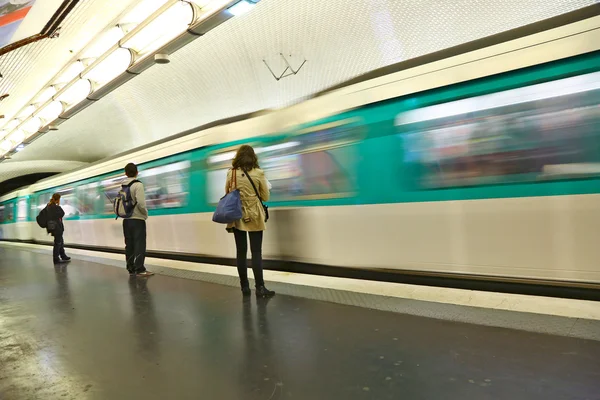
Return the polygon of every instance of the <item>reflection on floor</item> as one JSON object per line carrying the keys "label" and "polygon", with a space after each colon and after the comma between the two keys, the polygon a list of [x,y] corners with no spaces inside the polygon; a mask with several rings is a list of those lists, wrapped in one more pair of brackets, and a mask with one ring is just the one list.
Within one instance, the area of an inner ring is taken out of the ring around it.
{"label": "reflection on floor", "polygon": [[596,399],[600,390],[600,342],[530,333],[416,317],[279,295],[271,300],[244,299],[236,288],[158,275],[145,280],[128,277],[123,269],[82,261],[55,268],[47,255],[0,247],[0,399],[16,399],[330,399]]}

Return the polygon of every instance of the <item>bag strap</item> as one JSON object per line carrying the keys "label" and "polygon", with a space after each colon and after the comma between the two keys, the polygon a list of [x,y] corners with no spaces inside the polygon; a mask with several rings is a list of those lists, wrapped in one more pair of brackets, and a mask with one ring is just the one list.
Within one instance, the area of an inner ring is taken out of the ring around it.
{"label": "bag strap", "polygon": [[247,177],[251,184],[258,198],[261,202],[262,203],[263,201],[257,190],[257,189],[252,179],[247,171],[243,170],[243,171]]}
{"label": "bag strap", "polygon": [[227,193],[231,192],[235,187],[237,190],[237,170],[236,168],[232,168],[231,170],[232,174],[231,179],[229,183],[229,187],[227,189]]}
{"label": "bag strap", "polygon": [[135,183],[140,183],[140,181],[138,180],[134,180],[132,181],[128,184],[126,185],[122,185],[130,188],[131,188],[131,186]]}

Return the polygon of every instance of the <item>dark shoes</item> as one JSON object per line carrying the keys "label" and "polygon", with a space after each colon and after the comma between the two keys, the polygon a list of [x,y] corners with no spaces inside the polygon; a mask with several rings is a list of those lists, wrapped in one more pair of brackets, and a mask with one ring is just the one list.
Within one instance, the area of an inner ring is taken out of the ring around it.
{"label": "dark shoes", "polygon": [[154,275],[154,273],[149,271],[145,271],[140,273],[135,274],[135,276],[140,277],[149,277]]}
{"label": "dark shoes", "polygon": [[[276,292],[268,290],[264,285],[261,286],[257,286],[256,289],[256,296],[260,298],[270,298],[274,296]],[[248,281],[242,281],[241,284],[241,289],[243,297],[246,297],[251,296],[251,290]]]}
{"label": "dark shoes", "polygon": [[274,296],[275,296],[276,293],[273,291],[268,290],[265,286],[258,286],[256,289],[256,296],[259,298],[270,298]]}
{"label": "dark shoes", "polygon": [[59,265],[68,263],[70,260],[70,258],[66,257],[68,258],[62,259],[53,259],[54,265]]}

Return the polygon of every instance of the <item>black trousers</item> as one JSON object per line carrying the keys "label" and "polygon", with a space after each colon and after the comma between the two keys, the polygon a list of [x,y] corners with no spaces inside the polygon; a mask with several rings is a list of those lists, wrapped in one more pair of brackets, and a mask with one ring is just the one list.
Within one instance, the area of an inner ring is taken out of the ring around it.
{"label": "black trousers", "polygon": [[131,274],[144,272],[146,270],[144,265],[146,248],[146,223],[144,220],[132,219],[125,219],[123,222],[123,229],[125,241],[125,246],[127,269]]}
{"label": "black trousers", "polygon": [[250,236],[250,244],[252,256],[252,268],[256,286],[264,286],[262,262],[262,247],[263,233],[262,231],[252,232],[241,231],[234,228],[234,233],[237,253],[236,255],[237,267],[240,280],[242,286],[248,286],[247,259],[247,251],[248,249],[247,236]]}
{"label": "black trousers", "polygon": [[64,241],[63,236],[64,232],[56,232],[54,233],[53,234],[54,238],[53,253],[53,259],[56,263],[57,262],[61,259],[60,258],[64,259],[67,257],[65,252],[64,245]]}

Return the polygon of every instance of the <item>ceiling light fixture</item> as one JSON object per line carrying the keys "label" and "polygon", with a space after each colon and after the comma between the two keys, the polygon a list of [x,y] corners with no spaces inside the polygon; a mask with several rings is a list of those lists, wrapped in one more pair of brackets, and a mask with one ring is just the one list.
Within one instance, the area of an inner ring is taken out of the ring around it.
{"label": "ceiling light fixture", "polygon": [[121,40],[120,46],[134,50],[140,57],[145,57],[150,53],[158,49],[182,33],[185,32],[194,19],[194,11],[190,3],[179,1],[173,5],[155,19],[136,32],[132,30],[132,36],[125,40]]}
{"label": "ceiling light fixture", "polygon": [[[92,46],[84,51],[82,58],[97,58],[103,55],[113,47],[115,43],[117,43],[124,37],[125,33],[119,26],[114,26],[102,34],[98,39],[93,42]],[[90,65],[89,63],[86,67]]]}
{"label": "ceiling light fixture", "polygon": [[227,10],[234,16],[240,16],[252,10],[256,4],[254,2],[247,0],[242,0],[231,7]]}
{"label": "ceiling light fixture", "polygon": [[40,109],[36,116],[42,119],[45,123],[49,123],[57,119],[64,110],[64,105],[59,101],[55,100],[48,104],[44,107]]}
{"label": "ceiling light fixture", "polygon": [[21,124],[21,120],[17,119],[13,119],[6,124],[5,129],[10,132],[11,131],[18,127]]}
{"label": "ceiling light fixture", "polygon": [[[234,16],[243,14],[252,9],[260,0],[141,0],[125,17],[105,32],[86,49],[79,53],[76,60],[61,71],[57,77],[31,101],[31,105],[21,110],[17,117],[8,122],[0,133],[0,138],[7,137],[0,147],[0,156],[21,143],[26,137],[24,129],[34,137],[38,131],[57,130],[56,126],[115,89],[156,62],[167,60],[170,54]],[[26,120],[21,128],[22,119]]]}
{"label": "ceiling light fixture", "polygon": [[129,49],[121,48],[117,48],[110,54],[96,64],[92,66],[90,70],[83,75],[83,78],[88,79],[94,83],[94,88],[101,87],[115,78],[119,75],[126,71],[131,64],[132,60],[132,54]]}
{"label": "ceiling light fixture", "polygon": [[69,66],[54,82],[58,84],[63,83],[68,83],[75,79],[79,74],[85,70],[84,64],[79,60]]}
{"label": "ceiling light fixture", "polygon": [[11,149],[13,145],[12,144],[9,140],[5,140],[0,143],[0,148],[3,152],[7,152]]}
{"label": "ceiling light fixture", "polygon": [[22,126],[22,130],[26,133],[30,135],[37,132],[40,128],[42,126],[42,122],[40,118],[36,116],[27,120]]}
{"label": "ceiling light fixture", "polygon": [[37,98],[36,97],[34,103],[45,103],[49,100],[57,93],[57,89],[53,86],[49,86],[40,93]]}
{"label": "ceiling light fixture", "polygon": [[22,143],[26,136],[24,131],[23,131],[19,129],[11,133],[8,139],[13,145],[14,146],[18,145],[18,144]]}
{"label": "ceiling light fixture", "polygon": [[36,108],[34,105],[30,105],[26,107],[18,114],[17,118],[22,118],[22,119],[26,118],[30,116],[35,112]]}
{"label": "ceiling light fixture", "polygon": [[81,101],[87,97],[91,93],[92,87],[91,82],[87,79],[79,79],[58,96],[57,95],[57,100],[63,103],[68,107],[73,105]]}

